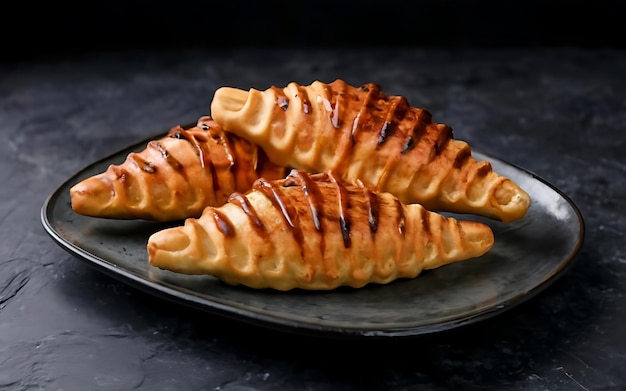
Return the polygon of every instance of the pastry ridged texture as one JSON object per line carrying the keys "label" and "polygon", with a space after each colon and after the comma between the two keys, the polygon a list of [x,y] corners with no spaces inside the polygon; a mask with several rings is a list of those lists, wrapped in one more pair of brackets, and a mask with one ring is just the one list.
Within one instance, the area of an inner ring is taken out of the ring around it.
{"label": "pastry ridged texture", "polygon": [[305,86],[292,82],[283,88],[272,86],[265,90],[222,87],[217,89],[211,102],[211,113],[214,119],[226,129],[260,146],[274,163],[313,172],[333,171],[348,181],[360,180],[377,191],[391,192],[404,203],[420,203],[430,210],[481,215],[493,219],[507,222],[523,218],[530,204],[530,197],[518,184],[494,171],[489,161],[476,161],[467,142],[454,138],[451,126],[433,122],[430,113],[426,109],[411,106],[405,97],[383,94],[379,85],[370,83],[356,88],[339,79],[329,84],[317,81]]}
{"label": "pastry ridged texture", "polygon": [[260,177],[248,193],[233,193],[226,204],[219,207],[207,207],[200,218],[186,219],[183,225],[164,229],[150,235],[147,245],[149,263],[157,268],[190,275],[211,275],[228,284],[241,285],[259,289],[268,288],[284,291],[297,288],[308,290],[329,290],[343,286],[358,288],[370,284],[386,284],[400,278],[415,278],[424,270],[437,268],[444,265],[481,256],[491,249],[495,240],[489,225],[475,221],[464,221],[430,211],[419,204],[405,205],[390,193],[375,192],[358,181],[349,184],[329,173],[309,174],[301,170],[292,170],[285,179],[270,181]]}
{"label": "pastry ridged texture", "polygon": [[148,142],[144,150],[129,153],[121,164],[112,164],[103,172],[87,178],[76,184],[70,190],[72,210],[80,214],[93,217],[117,219],[141,219],[159,221],[173,221],[191,217],[199,217],[206,206],[217,206],[225,203],[230,193],[248,191],[255,180],[262,176],[274,179],[283,178],[289,171],[270,162],[265,154],[255,145],[231,133],[226,133],[210,116],[200,117],[195,126],[187,127],[175,126],[163,137]]}

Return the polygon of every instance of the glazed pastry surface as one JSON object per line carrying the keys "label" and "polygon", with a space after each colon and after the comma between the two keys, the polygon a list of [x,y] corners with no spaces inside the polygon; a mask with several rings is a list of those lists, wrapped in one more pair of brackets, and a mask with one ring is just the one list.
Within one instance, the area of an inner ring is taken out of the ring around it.
{"label": "glazed pastry surface", "polygon": [[462,221],[429,211],[419,204],[405,205],[390,193],[372,191],[361,182],[347,183],[330,173],[308,174],[301,170],[292,170],[286,178],[272,181],[262,178],[256,180],[250,192],[233,193],[226,204],[218,207],[207,207],[201,217],[186,219],[184,225],[158,231],[149,237],[147,247],[150,264],[158,268],[191,275],[212,275],[226,283],[254,288],[269,288],[284,291],[297,288],[309,290],[330,290],[342,286],[358,288],[371,283],[386,284],[400,278],[415,278],[424,270],[437,268],[444,265],[481,256],[493,246],[494,236],[489,226],[480,222]]}
{"label": "glazed pastry surface", "polygon": [[283,88],[274,86],[264,90],[223,87],[217,89],[211,103],[211,112],[214,119],[227,130],[260,146],[274,163],[304,170],[311,173],[333,171],[350,183],[358,179],[380,192],[391,192],[404,203],[420,203],[429,210],[476,214],[502,221],[513,221],[523,217],[530,205],[530,197],[521,187],[510,179],[495,172],[488,161],[476,161],[467,142],[455,139],[450,126],[433,122],[430,113],[425,109],[411,106],[405,97],[384,94],[378,84],[370,83],[356,88],[339,79],[331,83],[316,81],[309,85],[302,85],[292,82]]}
{"label": "glazed pastry surface", "polygon": [[149,142],[144,150],[130,153],[122,164],[109,166],[106,171],[83,180],[70,189],[72,209],[79,214],[95,217],[119,219],[142,219],[160,221],[172,221],[192,217],[199,217],[204,207],[222,205],[234,191],[243,192],[249,190],[255,180],[262,176],[275,179],[284,177],[289,171],[270,162],[262,150],[250,142],[224,130],[209,116],[199,118],[196,126],[186,129],[180,126],[173,127],[166,136]]}

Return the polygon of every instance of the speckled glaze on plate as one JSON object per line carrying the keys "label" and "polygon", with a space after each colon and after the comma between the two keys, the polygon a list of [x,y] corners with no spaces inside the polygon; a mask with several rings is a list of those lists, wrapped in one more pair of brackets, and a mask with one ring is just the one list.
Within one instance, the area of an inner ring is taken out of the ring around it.
{"label": "speckled glaze on plate", "polygon": [[528,214],[515,223],[500,223],[468,215],[456,217],[486,222],[493,228],[496,242],[491,251],[482,257],[424,272],[413,280],[399,280],[387,285],[372,285],[359,289],[343,288],[327,292],[292,291],[282,292],[229,286],[210,276],[188,276],[157,269],[148,265],[146,246],[149,235],[156,231],[181,222],[163,224],[138,220],[126,221],[100,219],[77,215],[71,208],[69,188],[86,177],[105,171],[109,165],[122,163],[128,153],[146,148],[146,139],[90,165],[71,177],[46,199],[41,211],[42,224],[52,239],[64,249],[110,276],[157,296],[214,313],[265,327],[301,334],[346,337],[390,337],[413,336],[443,331],[485,319],[512,308],[537,294],[559,277],[573,261],[582,244],[584,236],[584,222],[578,209],[568,197],[542,178],[490,155],[473,150],[476,160],[489,160],[496,171],[514,180],[531,195],[532,201]]}

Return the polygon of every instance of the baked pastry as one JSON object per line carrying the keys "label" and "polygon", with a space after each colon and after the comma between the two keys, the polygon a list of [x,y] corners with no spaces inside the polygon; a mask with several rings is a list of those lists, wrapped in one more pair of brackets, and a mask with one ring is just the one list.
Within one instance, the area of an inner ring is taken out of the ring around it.
{"label": "baked pastry", "polygon": [[289,171],[270,162],[265,154],[255,145],[231,133],[227,133],[209,116],[199,118],[196,126],[185,129],[180,126],[173,127],[166,136],[148,142],[145,150],[130,153],[122,164],[109,166],[106,171],[85,179],[73,186],[70,190],[72,209],[79,214],[95,217],[121,219],[142,219],[160,221],[172,221],[192,217],[198,217],[206,206],[216,206],[225,203],[232,192],[249,190],[255,180],[262,176],[275,179],[284,177]]}
{"label": "baked pastry", "polygon": [[274,163],[313,172],[333,171],[348,181],[361,180],[364,184],[382,192],[391,192],[404,203],[420,203],[429,210],[476,214],[507,222],[519,219],[525,215],[530,204],[530,197],[521,187],[510,179],[495,172],[488,161],[476,161],[468,143],[454,138],[451,126],[432,122],[430,113],[425,109],[411,106],[405,97],[382,94],[379,85],[370,83],[357,88],[339,79],[328,84],[318,81],[306,86],[292,82],[283,88],[273,86],[265,90],[246,90],[230,87],[220,87],[215,92],[211,104],[211,116],[224,128],[260,146]]}
{"label": "baked pastry", "polygon": [[474,221],[462,221],[429,211],[419,204],[402,204],[393,194],[373,191],[359,182],[347,183],[330,173],[308,174],[301,170],[292,170],[285,179],[271,181],[261,178],[257,180],[249,192],[233,193],[226,204],[218,207],[207,207],[200,218],[185,219],[184,225],[164,229],[149,236],[147,247],[149,264],[157,268],[190,275],[212,275],[228,284],[284,291],[297,288],[308,290],[329,290],[342,286],[358,288],[370,283],[385,284],[400,278],[414,278],[424,270],[481,256],[494,245],[494,237],[489,225]]}

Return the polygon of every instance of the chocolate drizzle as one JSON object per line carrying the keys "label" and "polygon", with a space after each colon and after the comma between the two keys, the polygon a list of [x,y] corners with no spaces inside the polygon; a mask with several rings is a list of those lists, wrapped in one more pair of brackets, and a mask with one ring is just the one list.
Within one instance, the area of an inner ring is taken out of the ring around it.
{"label": "chocolate drizzle", "polygon": [[405,97],[386,97],[392,102],[387,112],[386,118],[380,131],[377,143],[377,148],[379,148],[395,133],[397,126],[397,121],[401,121],[410,107]]}
{"label": "chocolate drizzle", "polygon": [[169,153],[165,147],[158,141],[153,140],[148,143],[148,148],[152,148],[157,150],[171,167],[180,172],[183,168],[182,164],[172,156]]}
{"label": "chocolate drizzle", "polygon": [[[340,91],[338,91],[332,94],[329,94],[331,107],[332,108],[330,116],[332,126],[336,129],[341,129],[343,125],[343,120],[340,115],[340,108],[343,104],[345,92],[345,87]],[[332,91],[332,89],[328,88],[327,93]]]}
{"label": "chocolate drizzle", "polygon": [[224,133],[211,133],[212,138],[220,148],[218,151],[224,155],[223,161],[217,161],[218,153],[209,153],[212,159],[212,163],[216,168],[223,169],[227,169],[232,170],[235,166],[235,160],[233,152],[229,140]]}
{"label": "chocolate drizzle", "polygon": [[377,148],[380,148],[385,142],[392,133],[393,131],[393,123],[388,121],[385,121],[380,131],[379,132],[379,136],[377,142]]}
{"label": "chocolate drizzle", "polygon": [[156,171],[156,167],[150,162],[144,159],[140,154],[136,153],[133,152],[128,155],[128,160],[130,161],[138,167],[145,172],[149,174],[154,174]]}
{"label": "chocolate drizzle", "polygon": [[404,154],[410,151],[415,145],[415,138],[414,140],[413,136],[409,135],[405,141],[401,150],[401,154]]}
{"label": "chocolate drizzle", "polygon": [[179,126],[174,128],[169,132],[168,136],[174,138],[179,139],[183,139],[189,142],[195,149],[200,161],[203,168],[211,164],[210,155],[206,149],[206,139],[189,131]]}
{"label": "chocolate drizzle", "polygon": [[[252,188],[267,197],[274,207],[280,213],[285,224],[291,229],[294,239],[304,252],[305,235],[303,231],[307,226],[301,224],[300,219],[307,213],[303,206],[307,204],[312,223],[316,232],[323,233],[325,223],[337,224],[342,237],[344,248],[350,248],[352,244],[352,222],[350,212],[352,201],[357,202],[359,210],[355,212],[359,218],[367,218],[369,229],[373,240],[379,229],[382,201],[377,192],[357,179],[356,185],[350,185],[331,172],[315,174],[309,174],[302,170],[294,169],[281,181],[270,181],[262,177],[255,181]],[[271,235],[245,194],[234,192],[227,201],[236,205],[249,217],[252,224],[259,234],[266,236]],[[386,215],[395,216],[398,233],[405,236],[406,218],[404,212],[404,205],[397,198],[393,198],[393,205],[386,202],[385,207],[390,208]],[[233,224],[221,212],[217,211],[212,213],[219,230],[229,237],[235,234]],[[324,235],[320,235],[320,249],[323,254],[325,250]],[[325,205],[325,200],[335,200],[335,205]],[[325,206],[331,210],[328,214],[324,210]],[[327,197],[323,192],[324,188],[327,192]]]}
{"label": "chocolate drizzle", "polygon": [[287,110],[289,106],[289,102],[287,98],[284,96],[279,96],[277,99],[277,105],[282,109],[285,111]]}
{"label": "chocolate drizzle", "polygon": [[302,188],[303,193],[310,209],[315,229],[320,232],[322,231],[322,227],[320,219],[320,214],[322,198],[322,194],[320,193],[319,188],[314,182],[309,175],[302,171],[298,170],[292,170],[288,176],[285,183],[287,186],[289,178],[293,178],[298,180]]}
{"label": "chocolate drizzle", "polygon": [[401,154],[405,154],[413,149],[417,144],[423,138],[426,133],[428,121],[424,120],[423,110],[416,112],[416,119],[413,123],[410,133],[405,141],[401,150]]}
{"label": "chocolate drizzle", "polygon": [[277,106],[281,108],[284,112],[288,109],[289,105],[289,100],[285,94],[284,95],[283,89],[279,88],[275,86],[270,87],[274,92],[276,96],[276,102]]}
{"label": "chocolate drizzle", "polygon": [[[330,125],[337,129],[342,129],[348,140],[346,148],[335,148],[341,156],[335,160],[340,161],[347,161],[352,153],[360,133],[368,134],[364,138],[365,145],[373,145],[375,152],[387,145],[392,145],[398,149],[398,154],[388,152],[390,159],[404,159],[403,156],[419,148],[418,159],[423,160],[423,164],[427,164],[443,153],[447,143],[453,138],[451,127],[443,124],[432,123],[432,114],[426,109],[411,106],[406,97],[387,95],[383,93],[379,85],[375,83],[369,83],[357,88],[352,88],[342,80],[338,79],[324,87],[324,96],[331,99],[320,98],[328,112]],[[456,161],[459,165],[465,157],[460,158]],[[376,142],[369,144],[369,136]],[[390,144],[390,140],[395,138],[397,142]],[[397,163],[389,162],[389,166]],[[298,87],[300,92],[303,87]],[[346,126],[345,121],[350,122]]]}
{"label": "chocolate drizzle", "polygon": [[263,193],[272,203],[275,207],[281,211],[283,219],[287,223],[290,228],[295,228],[295,225],[290,214],[288,210],[289,209],[287,205],[282,198],[278,193],[277,187],[269,181],[264,178],[258,178],[253,185],[253,189],[257,190]]}
{"label": "chocolate drizzle", "polygon": [[156,167],[150,162],[145,162],[145,164],[141,167],[143,171],[144,171],[151,174],[156,172]]}
{"label": "chocolate drizzle", "polygon": [[437,125],[439,130],[436,141],[433,145],[435,155],[439,155],[443,150],[448,141],[452,138],[452,130],[449,126],[445,125]]}
{"label": "chocolate drizzle", "polygon": [[369,85],[365,85],[359,88],[366,93],[365,97],[362,102],[359,111],[354,120],[352,125],[351,134],[353,141],[358,131],[362,129],[361,123],[367,123],[366,118],[368,114],[372,108],[373,104],[373,99],[380,91],[379,87],[374,84]]}
{"label": "chocolate drizzle", "polygon": [[453,168],[457,169],[461,169],[464,164],[471,156],[471,150],[468,148],[464,148],[459,151],[456,156],[453,163]]}
{"label": "chocolate drizzle", "polygon": [[286,224],[291,228],[295,241],[301,245],[301,252],[302,250],[302,244],[304,240],[304,236],[299,221],[298,222],[299,217],[294,207],[291,203],[291,198],[283,196],[281,187],[274,184],[264,178],[259,178],[253,185],[253,189],[260,191],[271,201],[275,208],[279,209]]}
{"label": "chocolate drizzle", "polygon": [[362,106],[361,109],[354,119],[351,131],[351,140],[353,144],[354,142],[355,135],[359,127],[359,121],[362,113],[365,106]]}
{"label": "chocolate drizzle", "polygon": [[[199,160],[202,168],[209,170],[212,177],[213,186],[216,190],[220,188],[220,182],[217,170],[232,170],[235,164],[235,160],[229,142],[222,133],[213,129],[210,125],[205,122],[210,117],[203,117],[199,121],[197,126],[189,129],[185,129],[179,126],[173,128],[168,132],[168,137],[186,141],[190,143],[194,149]],[[211,137],[212,143],[208,137]],[[170,156],[168,152],[167,156]]]}
{"label": "chocolate drizzle", "polygon": [[348,198],[348,193],[345,185],[341,183],[341,180],[336,178],[333,173],[328,174],[330,180],[334,185],[337,191],[338,204],[339,212],[339,222],[345,248],[351,247],[351,239],[350,235],[351,223],[350,219],[347,213],[349,207]]}
{"label": "chocolate drizzle", "polygon": [[219,231],[223,233],[226,236],[232,237],[235,236],[235,230],[233,225],[226,215],[225,215],[219,210],[214,208],[212,215]]}
{"label": "chocolate drizzle", "polygon": [[379,223],[379,214],[380,216],[379,207],[379,203],[377,195],[368,187],[365,186],[361,180],[357,180],[357,185],[362,188],[365,197],[367,201],[368,213],[368,221],[371,233],[374,234],[377,232]]}
{"label": "chocolate drizzle", "polygon": [[249,201],[247,197],[238,192],[234,192],[228,197],[228,202],[235,204],[241,208],[245,214],[249,217],[253,224],[253,226],[257,228],[257,230],[262,230],[264,233],[264,226],[258,215]]}
{"label": "chocolate drizzle", "polygon": [[312,111],[312,107],[306,91],[306,89],[299,85],[298,84],[297,89],[298,93],[297,93],[296,97],[300,97],[302,104],[302,109],[304,114],[310,114]]}

